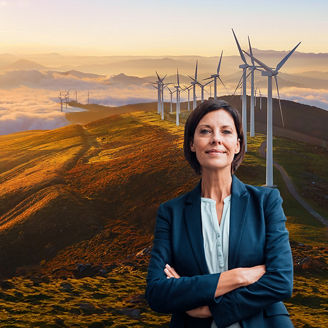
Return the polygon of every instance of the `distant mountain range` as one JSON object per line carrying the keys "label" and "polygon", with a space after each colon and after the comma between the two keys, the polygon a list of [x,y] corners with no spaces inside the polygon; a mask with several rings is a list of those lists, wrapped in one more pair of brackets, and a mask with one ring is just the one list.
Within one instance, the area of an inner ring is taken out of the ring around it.
{"label": "distant mountain range", "polygon": [[[23,69],[21,68],[38,69],[59,70],[61,71],[74,70],[105,75],[111,75],[123,72],[129,75],[143,76],[152,75],[156,70],[163,74],[173,74],[178,67],[181,73],[191,74],[194,70],[196,60],[199,60],[199,72],[213,72],[218,64],[219,52],[217,56],[208,57],[200,56],[66,56],[54,53],[48,54],[39,54],[27,55],[19,57],[15,55],[7,54],[0,54],[0,69]],[[296,51],[284,66],[283,71],[290,73],[309,71],[326,71],[328,66],[328,53],[304,53]],[[274,66],[287,54],[287,51],[262,50],[254,48],[254,55],[266,62],[266,64]],[[239,56],[226,56],[223,53],[222,68],[222,73],[229,75],[240,69],[238,67],[241,62]],[[38,65],[42,67],[35,67]]]}

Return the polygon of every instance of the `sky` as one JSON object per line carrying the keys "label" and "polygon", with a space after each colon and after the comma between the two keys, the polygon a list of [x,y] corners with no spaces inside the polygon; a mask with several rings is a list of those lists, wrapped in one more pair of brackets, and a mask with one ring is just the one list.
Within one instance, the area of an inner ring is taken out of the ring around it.
{"label": "sky", "polygon": [[237,55],[237,50],[230,28],[234,28],[239,40],[247,40],[247,34],[251,37],[253,47],[261,49],[289,50],[302,40],[299,52],[328,52],[328,1],[324,0],[277,0],[273,1],[259,0],[234,0],[230,1],[216,0],[114,0],[0,0],[0,53],[12,53],[16,54],[31,53],[54,52],[65,54],[94,55],[185,55],[218,56],[222,48],[226,55]]}

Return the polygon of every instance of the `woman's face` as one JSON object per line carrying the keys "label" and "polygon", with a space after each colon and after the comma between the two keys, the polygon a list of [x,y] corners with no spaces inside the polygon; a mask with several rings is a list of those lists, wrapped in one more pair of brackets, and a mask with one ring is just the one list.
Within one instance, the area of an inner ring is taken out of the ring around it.
{"label": "woman's face", "polygon": [[235,155],[240,151],[240,144],[234,122],[233,118],[228,112],[223,109],[217,109],[219,110],[212,111],[203,116],[196,128],[194,135],[194,139],[191,145],[191,151],[195,152],[203,173],[204,169],[213,170],[229,169],[229,173],[231,169],[231,164]]}

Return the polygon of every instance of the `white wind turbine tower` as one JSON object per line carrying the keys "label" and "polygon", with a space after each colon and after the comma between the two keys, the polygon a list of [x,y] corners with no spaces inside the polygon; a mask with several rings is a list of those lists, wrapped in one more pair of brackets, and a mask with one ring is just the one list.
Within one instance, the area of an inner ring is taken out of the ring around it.
{"label": "white wind turbine tower", "polygon": [[173,93],[177,91],[173,91],[168,87],[166,88],[169,90],[170,94],[170,113],[172,113],[172,109],[173,97]]}
{"label": "white wind turbine tower", "polygon": [[179,126],[179,122],[180,108],[180,90],[181,88],[179,82],[179,77],[178,68],[177,71],[177,85],[175,86],[176,90],[176,125]]}
{"label": "white wind turbine tower", "polygon": [[[279,90],[277,78],[278,73],[281,68],[288,59],[300,44],[302,42],[299,42],[277,65],[275,69],[270,68],[265,64],[253,56],[252,57],[264,70],[261,75],[268,77],[268,85],[267,108],[267,138],[266,161],[266,186],[273,187],[273,151],[272,130],[273,126],[272,119],[272,77],[274,77],[276,85],[279,102],[280,110],[282,121],[283,127],[284,125],[280,101]],[[251,55],[246,52],[246,54]]]}
{"label": "white wind turbine tower", "polygon": [[183,90],[188,92],[188,99],[187,106],[187,110],[190,111],[190,88],[194,85],[190,85],[190,86],[185,88],[185,89]]}
{"label": "white wind turbine tower", "polygon": [[220,68],[222,59],[223,51],[224,50],[222,50],[218,65],[217,69],[217,73],[212,75],[208,78],[207,78],[203,80],[213,79],[214,83],[214,99],[217,99],[217,80],[218,78],[224,87],[226,87],[225,86],[220,76]]}
{"label": "white wind turbine tower", "polygon": [[244,55],[238,41],[233,29],[232,30],[233,34],[240,54],[240,56],[244,64],[243,64],[238,67],[243,69],[242,80],[242,88],[243,92],[242,103],[242,126],[244,134],[245,142],[245,152],[247,152],[247,107],[246,86],[246,74],[247,68],[251,67],[248,64]]}
{"label": "white wind turbine tower", "polygon": [[[169,85],[173,83],[162,83],[161,92],[161,119],[164,120],[164,88],[168,88],[168,84]],[[165,76],[163,79],[164,81]]]}
{"label": "white wind turbine tower", "polygon": [[193,110],[197,107],[197,103],[196,90],[196,85],[198,84],[197,77],[198,60],[196,60],[195,75],[195,76],[193,79],[192,77],[188,75],[188,77],[192,79],[191,85],[193,86]]}

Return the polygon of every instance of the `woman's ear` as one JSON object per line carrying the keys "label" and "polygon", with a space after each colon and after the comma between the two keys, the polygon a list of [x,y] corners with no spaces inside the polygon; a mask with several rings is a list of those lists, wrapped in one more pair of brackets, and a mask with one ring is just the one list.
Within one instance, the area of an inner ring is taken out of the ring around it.
{"label": "woman's ear", "polygon": [[237,148],[235,150],[235,154],[238,154],[240,151],[240,138],[238,138],[237,142],[237,146],[236,144]]}
{"label": "woman's ear", "polygon": [[190,141],[190,148],[192,152],[195,152],[196,151],[194,145],[193,146],[193,141]]}

